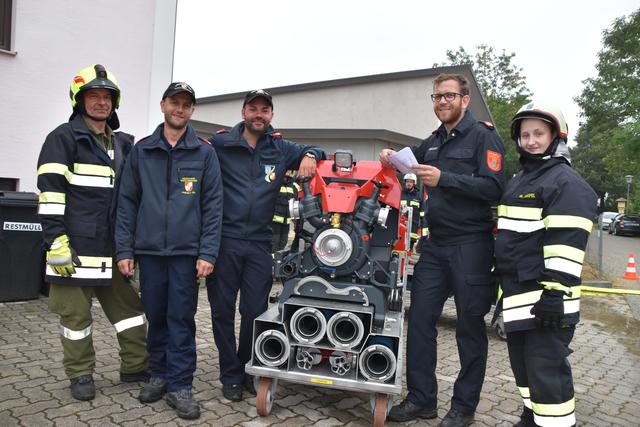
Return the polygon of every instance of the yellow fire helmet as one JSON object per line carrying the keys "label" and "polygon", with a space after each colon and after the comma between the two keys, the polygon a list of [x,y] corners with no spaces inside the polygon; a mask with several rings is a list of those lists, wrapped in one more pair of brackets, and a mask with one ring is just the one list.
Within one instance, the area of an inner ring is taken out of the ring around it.
{"label": "yellow fire helmet", "polygon": [[113,108],[118,109],[121,95],[115,75],[109,71],[101,64],[94,64],[79,71],[74,77],[70,87],[70,95],[72,107],[76,107],[78,101],[77,96],[84,91],[91,89],[107,89],[114,92],[114,97]]}

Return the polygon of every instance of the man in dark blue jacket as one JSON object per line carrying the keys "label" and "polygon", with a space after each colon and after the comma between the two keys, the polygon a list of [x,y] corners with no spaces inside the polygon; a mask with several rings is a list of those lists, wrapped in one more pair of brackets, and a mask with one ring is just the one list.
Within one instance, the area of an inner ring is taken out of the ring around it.
{"label": "man in dark blue jacket", "polygon": [[[454,295],[457,315],[456,336],[461,368],[455,383],[450,409],[441,422],[441,427],[465,427],[473,422],[485,375],[488,345],[484,318],[496,296],[491,271],[493,260],[493,221],[490,206],[501,197],[505,180],[503,166],[504,147],[498,134],[490,123],[477,121],[467,109],[470,103],[469,84],[464,76],[457,74],[441,74],[435,78],[431,98],[435,113],[442,125],[419,145],[411,148],[419,164],[412,165],[414,173],[428,189],[425,217],[429,227],[429,234],[418,243],[421,254],[413,274],[407,338],[407,383],[409,392],[405,400],[390,410],[389,419],[396,422],[405,422],[419,418],[428,419],[437,418],[437,334],[436,323],[450,294]],[[394,150],[382,149],[379,160],[388,165]]]}
{"label": "man in dark blue jacket", "polygon": [[[272,282],[271,225],[277,196],[287,170],[297,168],[299,177],[314,175],[317,160],[326,158],[324,152],[318,147],[300,145],[284,139],[270,125],[273,115],[273,104],[271,95],[262,89],[246,93],[241,113],[243,120],[229,131],[220,131],[210,140],[218,156],[223,182],[224,203],[222,237],[215,275],[207,280],[208,295],[211,306],[214,337],[219,352],[220,376],[225,398],[234,401],[241,401],[243,389],[255,395],[252,379],[244,374],[244,365],[250,360],[253,324],[254,319],[266,310],[268,297]],[[236,301],[240,291],[240,313],[242,318],[237,350],[234,326]]]}
{"label": "man in dark blue jacket", "polygon": [[199,406],[191,394],[193,375],[196,365],[195,326],[194,316],[197,308],[198,291],[197,278],[205,278],[212,273],[218,254],[222,213],[222,189],[219,164],[216,153],[207,142],[198,138],[188,122],[193,112],[196,99],[193,89],[185,83],[172,83],[163,94],[161,108],[165,118],[153,134],[136,144],[128,157],[122,178],[116,219],[116,257],[119,269],[125,277],[133,276],[134,258],[139,262],[142,303],[149,325],[147,346],[150,354],[151,379],[140,392],[139,399],[143,404],[157,401],[167,392],[167,401],[181,418],[194,419],[200,416]]}

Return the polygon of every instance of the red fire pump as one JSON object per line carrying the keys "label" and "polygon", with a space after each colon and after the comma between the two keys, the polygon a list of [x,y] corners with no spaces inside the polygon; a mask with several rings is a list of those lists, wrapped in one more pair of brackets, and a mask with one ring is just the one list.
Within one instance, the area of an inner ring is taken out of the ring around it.
{"label": "red fire pump", "polygon": [[403,353],[403,298],[406,282],[404,268],[409,247],[411,218],[406,219],[400,202],[402,189],[394,171],[375,161],[354,161],[350,151],[337,151],[332,160],[318,162],[316,174],[302,183],[302,197],[290,204],[291,217],[302,223],[292,249],[275,253],[273,276],[282,280],[283,288],[277,303],[256,319],[254,325],[252,359],[246,364],[246,372],[256,377],[257,393],[256,405],[259,415],[267,416],[271,411],[278,379],[317,386],[372,393],[373,424],[383,426],[391,403],[390,396],[400,394]]}

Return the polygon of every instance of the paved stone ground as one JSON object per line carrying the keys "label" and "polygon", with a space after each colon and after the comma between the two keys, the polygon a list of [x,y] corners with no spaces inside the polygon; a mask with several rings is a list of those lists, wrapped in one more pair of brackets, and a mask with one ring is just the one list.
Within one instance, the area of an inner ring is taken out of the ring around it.
{"label": "paved stone ground", "polygon": [[[202,417],[193,423],[179,419],[164,401],[144,406],[136,400],[139,384],[119,384],[118,373],[119,362],[115,333],[98,306],[94,307],[94,341],[97,351],[97,365],[95,376],[98,397],[90,402],[77,402],[71,398],[61,364],[61,354],[56,317],[47,311],[47,298],[25,302],[0,304],[0,426],[90,425],[101,426],[175,425],[250,426],[276,425],[285,426],[313,425],[324,426],[365,426],[371,423],[369,396],[363,393],[350,393],[324,388],[280,382],[272,414],[264,419],[256,415],[255,397],[236,404],[223,398],[218,380],[217,355],[211,332],[210,313],[205,290],[201,289],[197,323],[198,367],[194,384],[195,395],[202,405]],[[576,352],[570,357],[574,371],[579,425],[587,426],[639,426],[640,420],[640,322],[634,319],[624,298],[619,296],[606,297],[584,296],[583,301],[583,319],[572,345]],[[474,426],[508,426],[517,421],[521,408],[508,360],[505,342],[499,340],[491,330],[488,370]],[[450,301],[446,306],[440,325],[439,353],[440,418],[446,413],[458,367],[458,360],[454,337],[455,311]],[[436,425],[438,420],[411,423],[416,425]]]}

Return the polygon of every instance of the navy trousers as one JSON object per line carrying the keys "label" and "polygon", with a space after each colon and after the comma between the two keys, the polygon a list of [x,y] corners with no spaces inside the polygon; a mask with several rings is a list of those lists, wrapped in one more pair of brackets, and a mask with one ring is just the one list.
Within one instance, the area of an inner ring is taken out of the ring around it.
{"label": "navy trousers", "polygon": [[149,364],[152,376],[165,378],[168,392],[191,388],[197,359],[196,353],[195,334],[196,329],[194,317],[197,309],[198,291],[196,276],[196,256],[156,256],[142,255],[137,257],[140,269],[141,294],[142,304],[148,323],[147,347],[150,357]]}
{"label": "navy trousers", "polygon": [[454,295],[457,315],[456,326],[456,338],[461,367],[455,383],[451,407],[464,412],[472,412],[476,409],[485,375],[488,343],[484,317],[490,309],[495,296],[495,286],[491,271],[493,256],[493,239],[452,245],[438,245],[432,240],[425,240],[422,245],[420,258],[414,269],[408,328],[407,355],[407,369],[408,399],[418,405],[437,408],[437,380],[436,376],[437,352],[437,334],[436,323],[442,312],[444,304],[450,293]]}
{"label": "navy trousers", "polygon": [[[222,384],[241,384],[244,380],[244,365],[250,360],[254,319],[267,310],[268,298],[272,283],[272,258],[270,241],[262,242],[228,238],[222,238],[214,273],[207,281],[208,296],[211,308],[213,332],[215,342],[219,352],[220,380]],[[240,292],[239,310],[241,315],[240,332],[236,349],[235,322],[236,301]]]}

